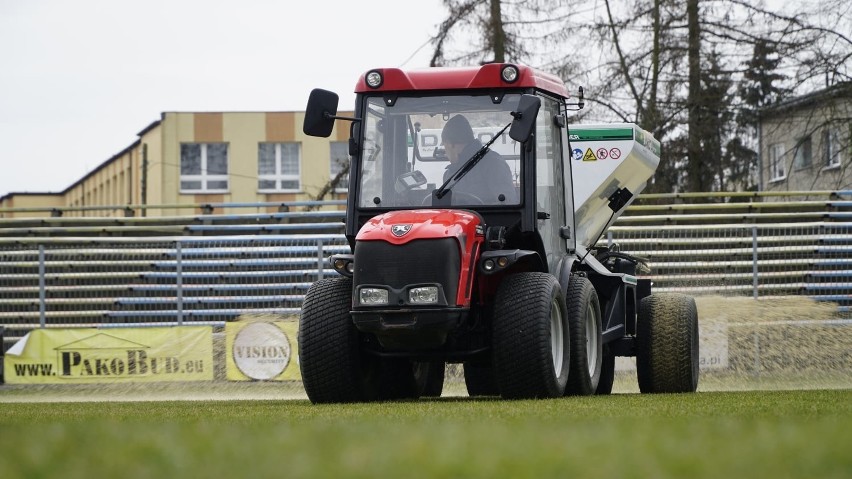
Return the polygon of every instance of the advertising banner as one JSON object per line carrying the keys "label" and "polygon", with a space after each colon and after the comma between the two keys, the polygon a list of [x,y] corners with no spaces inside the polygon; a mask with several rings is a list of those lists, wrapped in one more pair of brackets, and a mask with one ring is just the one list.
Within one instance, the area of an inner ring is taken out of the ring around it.
{"label": "advertising banner", "polygon": [[64,329],[39,329],[31,331],[6,353],[4,368],[6,382],[10,384],[57,384],[121,382],[204,381],[213,380],[212,328],[208,326],[96,329],[86,328]]}
{"label": "advertising banner", "polygon": [[301,381],[298,359],[297,341],[298,323],[294,321],[248,321],[227,323],[225,328],[226,338],[226,379],[237,381],[264,380],[278,381],[291,380]]}

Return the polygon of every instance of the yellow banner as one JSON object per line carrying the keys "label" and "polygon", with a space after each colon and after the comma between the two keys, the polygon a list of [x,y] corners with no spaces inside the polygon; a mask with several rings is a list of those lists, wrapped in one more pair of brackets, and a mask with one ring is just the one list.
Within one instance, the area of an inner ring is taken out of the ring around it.
{"label": "yellow banner", "polygon": [[31,331],[6,353],[4,367],[5,381],[10,384],[58,384],[124,382],[196,381],[213,380],[212,328],[207,326],[181,326],[171,327],[92,329],[88,328],[70,329],[39,329]]}
{"label": "yellow banner", "polygon": [[227,323],[225,327],[226,339],[226,379],[237,381],[264,380],[280,381],[287,380],[301,380],[298,362],[298,350],[297,341],[298,323],[294,321],[279,321],[273,322],[253,321]]}

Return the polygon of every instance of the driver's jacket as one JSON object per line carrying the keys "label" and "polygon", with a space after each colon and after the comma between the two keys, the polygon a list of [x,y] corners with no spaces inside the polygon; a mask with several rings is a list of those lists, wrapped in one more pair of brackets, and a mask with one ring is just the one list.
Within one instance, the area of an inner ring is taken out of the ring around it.
{"label": "driver's jacket", "polygon": [[[460,194],[466,194],[473,195],[487,205],[514,204],[518,203],[518,194],[513,182],[511,170],[501,155],[489,149],[485,156],[452,188],[454,198],[453,203],[477,203],[469,199],[459,198]],[[473,140],[461,153],[458,161],[447,166],[443,176],[445,182],[465,164],[483,145],[477,140]],[[506,197],[502,203],[498,198],[501,193]]]}

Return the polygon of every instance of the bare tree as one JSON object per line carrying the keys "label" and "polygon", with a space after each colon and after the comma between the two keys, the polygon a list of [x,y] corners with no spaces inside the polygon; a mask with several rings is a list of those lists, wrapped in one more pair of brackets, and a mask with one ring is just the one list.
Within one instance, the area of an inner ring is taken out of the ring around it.
{"label": "bare tree", "polygon": [[697,133],[701,128],[702,115],[700,110],[702,105],[701,72],[701,25],[699,21],[699,0],[687,0],[686,5],[688,34],[687,39],[688,74],[688,92],[687,97],[688,129],[689,133],[687,141],[687,186],[689,191],[709,191],[705,179],[707,157],[702,152],[701,138]]}
{"label": "bare tree", "polygon": [[[312,201],[324,201],[328,195],[333,193],[342,188],[348,188],[348,177],[351,164],[349,157],[341,158],[332,158],[337,166],[338,170],[336,174],[318,190],[316,194],[309,195]],[[305,207],[305,211],[311,211],[317,209],[320,205],[310,205]]]}
{"label": "bare tree", "polygon": [[[587,93],[588,119],[635,122],[664,142],[661,165],[650,191],[701,191],[713,189],[753,189],[757,183],[756,124],[758,112],[765,106],[822,82],[833,84],[849,79],[852,54],[852,7],[847,0],[823,0],[784,5],[789,14],[750,0],[659,0],[607,0],[594,4],[572,0],[562,2],[478,0],[445,0],[450,13],[436,35],[436,64],[497,60],[518,61],[557,71],[569,84],[584,84]],[[463,26],[469,27],[465,34],[482,40],[471,47],[457,48],[451,59],[445,56],[446,41]]]}
{"label": "bare tree", "polygon": [[[504,0],[443,0],[448,12],[447,17],[441,24],[433,40],[434,50],[429,66],[516,61],[514,62],[530,62],[535,55],[531,54],[538,46],[554,44],[556,40],[562,38],[562,33],[551,27],[560,25],[560,21],[568,16],[566,6],[543,0],[522,0],[509,2]],[[453,44],[457,37],[463,37],[448,54],[448,45]]]}

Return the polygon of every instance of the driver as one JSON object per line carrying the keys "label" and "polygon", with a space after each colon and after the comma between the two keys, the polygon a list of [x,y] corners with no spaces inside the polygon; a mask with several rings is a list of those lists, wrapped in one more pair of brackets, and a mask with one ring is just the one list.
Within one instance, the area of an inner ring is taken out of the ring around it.
{"label": "driver", "polygon": [[[473,195],[482,200],[484,204],[517,203],[517,194],[513,183],[511,170],[501,155],[489,149],[485,155],[474,168],[467,173],[452,189],[458,192]],[[445,182],[454,174],[483,146],[481,142],[475,138],[469,122],[463,115],[459,114],[450,119],[443,128],[441,136],[446,153],[450,163],[446,168],[443,178]],[[500,194],[505,195],[502,202],[499,198]]]}

